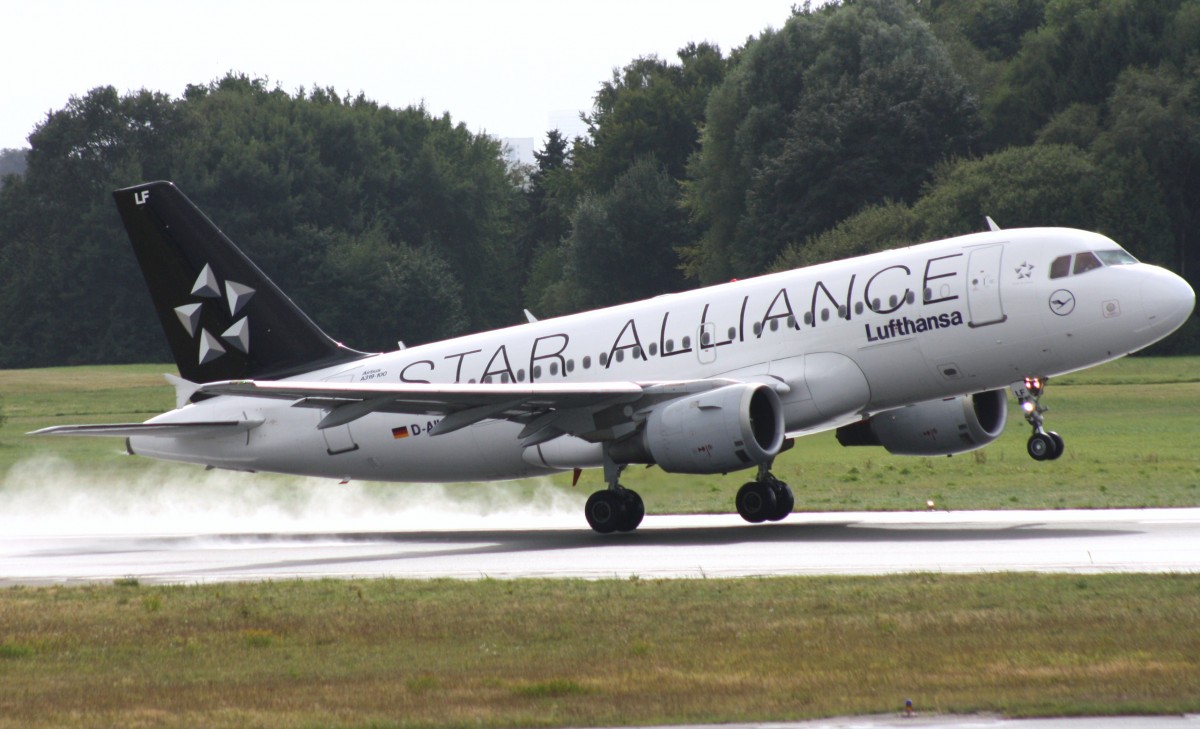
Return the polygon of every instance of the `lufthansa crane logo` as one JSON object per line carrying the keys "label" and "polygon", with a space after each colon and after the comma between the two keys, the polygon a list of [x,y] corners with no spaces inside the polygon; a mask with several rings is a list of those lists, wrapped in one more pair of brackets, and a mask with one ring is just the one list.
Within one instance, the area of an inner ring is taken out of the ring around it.
{"label": "lufthansa crane logo", "polygon": [[1051,311],[1055,314],[1061,316],[1066,316],[1073,312],[1075,305],[1075,297],[1071,292],[1064,289],[1059,289],[1051,294],[1049,300],[1049,306]]}

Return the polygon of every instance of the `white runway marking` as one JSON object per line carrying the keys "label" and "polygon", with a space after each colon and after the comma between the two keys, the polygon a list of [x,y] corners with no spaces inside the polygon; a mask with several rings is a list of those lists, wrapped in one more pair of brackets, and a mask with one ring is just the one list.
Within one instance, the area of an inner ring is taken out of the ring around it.
{"label": "white runway marking", "polygon": [[146,583],[195,583],[319,577],[480,578],[682,578],[781,575],[1028,571],[1083,573],[1124,572],[1200,572],[1197,526],[1200,509],[1164,510],[936,512],[882,513],[800,513],[779,524],[750,526],[734,515],[649,516],[637,533],[600,537],[585,527],[581,514],[566,520],[560,511],[544,518],[526,516],[517,527],[501,527],[511,519],[466,518],[458,529],[450,519],[424,531],[305,531],[261,533],[214,533],[198,525],[194,533],[119,535],[26,535],[0,537],[0,584],[43,584],[109,581],[130,576]]}

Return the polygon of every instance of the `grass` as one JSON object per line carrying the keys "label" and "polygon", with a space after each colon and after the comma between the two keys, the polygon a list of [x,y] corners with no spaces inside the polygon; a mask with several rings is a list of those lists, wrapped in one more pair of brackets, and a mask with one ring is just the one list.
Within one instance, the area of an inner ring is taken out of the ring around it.
{"label": "grass", "polygon": [[887,578],[807,578],[689,581],[329,581],[183,587],[104,586],[5,590],[0,595],[0,727],[124,725],[453,727],[564,726],[771,721],[842,714],[897,712],[908,697],[925,713],[999,712],[1014,716],[1194,712],[1200,710],[1200,632],[1200,576],[919,575]]}

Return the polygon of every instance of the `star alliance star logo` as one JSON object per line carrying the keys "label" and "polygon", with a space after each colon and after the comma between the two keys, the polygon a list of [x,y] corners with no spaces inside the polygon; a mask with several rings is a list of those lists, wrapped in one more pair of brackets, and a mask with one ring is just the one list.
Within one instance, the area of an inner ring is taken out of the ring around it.
{"label": "star alliance star logo", "polygon": [[[190,337],[198,338],[198,364],[202,365],[213,361],[228,352],[222,341],[244,354],[249,354],[250,346],[248,317],[242,317],[217,337],[199,325],[204,301],[175,307],[174,311]],[[231,317],[236,318],[256,292],[254,288],[227,279],[224,284],[224,299],[228,306]],[[193,285],[190,295],[204,299],[222,299],[221,286],[207,263]]]}
{"label": "star alliance star logo", "polygon": [[1018,277],[1018,280],[1031,278],[1034,266],[1024,261],[1020,266],[1016,267],[1015,271]]}

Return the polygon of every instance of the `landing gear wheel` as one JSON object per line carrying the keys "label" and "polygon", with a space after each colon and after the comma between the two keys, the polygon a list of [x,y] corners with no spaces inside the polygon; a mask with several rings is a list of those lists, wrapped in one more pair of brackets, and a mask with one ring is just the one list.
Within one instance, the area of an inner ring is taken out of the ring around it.
{"label": "landing gear wheel", "polygon": [[636,492],[622,488],[597,491],[590,496],[585,506],[585,516],[592,529],[601,534],[607,534],[615,532],[630,532],[636,529],[644,518],[645,508],[642,499]]}
{"label": "landing gear wheel", "polygon": [[1063,439],[1056,432],[1044,430],[1043,424],[1044,420],[1043,415],[1048,409],[1039,402],[1046,386],[1046,379],[1037,377],[1027,377],[1021,382],[1010,386],[1024,414],[1025,418],[1034,431],[1027,443],[1027,451],[1032,458],[1038,461],[1055,460],[1061,456],[1065,448]]}
{"label": "landing gear wheel", "polygon": [[621,492],[623,497],[625,510],[625,517],[621,524],[618,525],[617,531],[624,532],[630,532],[636,530],[644,518],[645,512],[644,502],[638,493],[634,491],[622,488]]}
{"label": "landing gear wheel", "polygon": [[1054,442],[1055,447],[1053,454],[1050,458],[1050,460],[1056,460],[1061,456],[1065,448],[1065,444],[1062,437],[1054,431],[1048,431],[1047,434]]}
{"label": "landing gear wheel", "polygon": [[774,522],[780,521],[787,517],[793,510],[795,502],[793,492],[787,484],[781,481],[776,480],[771,485],[776,497],[776,509],[766,520]]}
{"label": "landing gear wheel", "polygon": [[736,505],[738,512],[745,521],[752,523],[762,523],[778,512],[778,500],[775,490],[767,483],[763,481],[752,481],[743,485],[736,496]]}
{"label": "landing gear wheel", "polygon": [[619,492],[614,490],[602,490],[593,493],[586,502],[585,509],[585,517],[593,530],[601,534],[608,534],[618,530],[620,526],[624,524],[627,518],[627,508],[624,500]]}
{"label": "landing gear wheel", "polygon": [[1032,458],[1037,461],[1054,460],[1061,455],[1063,446],[1060,438],[1055,434],[1044,432],[1037,432],[1032,435],[1027,443],[1027,451]]}

